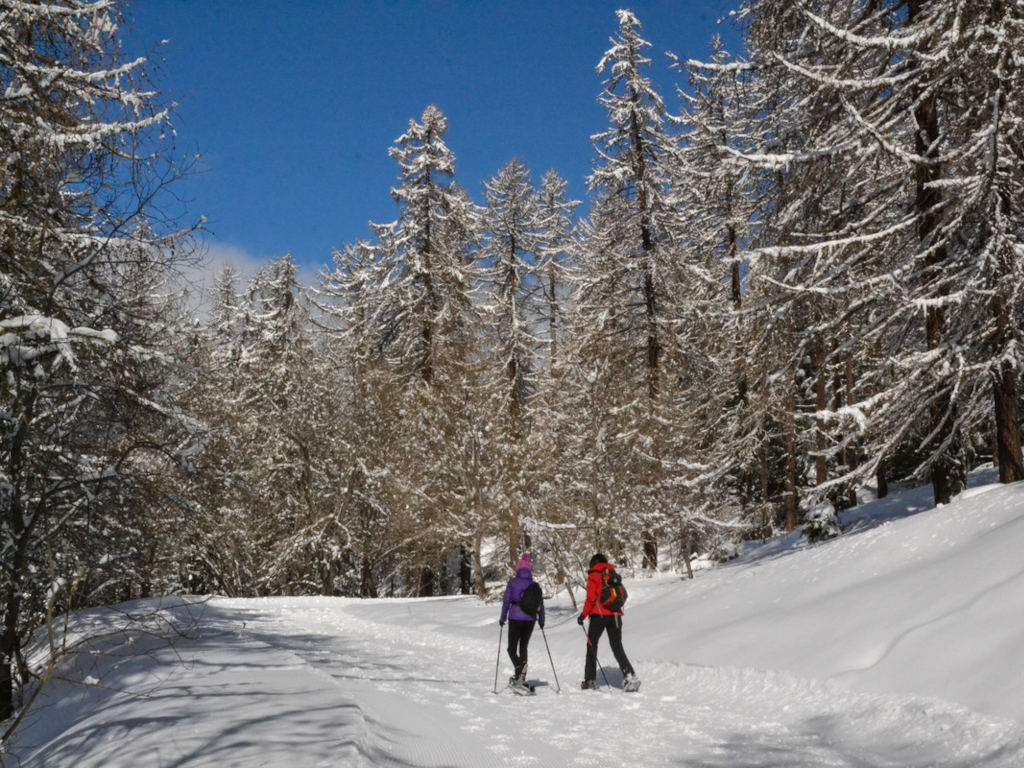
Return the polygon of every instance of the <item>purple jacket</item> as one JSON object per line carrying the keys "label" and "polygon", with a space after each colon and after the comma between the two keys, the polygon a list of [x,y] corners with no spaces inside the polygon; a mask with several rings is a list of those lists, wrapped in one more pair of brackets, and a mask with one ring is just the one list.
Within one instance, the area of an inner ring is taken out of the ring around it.
{"label": "purple jacket", "polygon": [[[528,568],[518,569],[516,576],[509,580],[504,595],[500,623],[504,624],[507,619],[522,621],[534,621],[535,617],[524,613],[519,607],[518,603],[526,589],[533,582],[532,573]],[[539,614],[539,624],[543,629],[545,621],[545,612],[542,604]]]}

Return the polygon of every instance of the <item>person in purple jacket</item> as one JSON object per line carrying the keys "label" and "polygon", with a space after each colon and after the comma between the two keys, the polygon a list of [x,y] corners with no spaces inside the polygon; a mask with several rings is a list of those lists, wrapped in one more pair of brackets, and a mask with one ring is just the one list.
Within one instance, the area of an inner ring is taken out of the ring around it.
{"label": "person in purple jacket", "polygon": [[519,604],[524,592],[534,581],[532,574],[532,567],[529,553],[524,553],[516,567],[516,575],[509,580],[505,590],[500,621],[502,627],[508,619],[509,627],[507,652],[515,668],[515,675],[510,681],[510,685],[526,687],[526,669],[528,661],[528,646],[536,620],[543,629],[545,621],[545,611],[542,603],[537,616],[531,616],[521,610]]}

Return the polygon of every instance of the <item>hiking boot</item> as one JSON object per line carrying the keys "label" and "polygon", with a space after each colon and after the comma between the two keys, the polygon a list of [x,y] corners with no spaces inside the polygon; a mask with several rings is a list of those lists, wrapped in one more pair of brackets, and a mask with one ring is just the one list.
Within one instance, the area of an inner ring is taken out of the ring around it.
{"label": "hiking boot", "polygon": [[581,685],[581,690],[595,689],[596,685],[594,680],[585,680]]}
{"label": "hiking boot", "polygon": [[634,692],[639,690],[641,682],[634,673],[629,673],[623,676],[623,690],[626,692]]}

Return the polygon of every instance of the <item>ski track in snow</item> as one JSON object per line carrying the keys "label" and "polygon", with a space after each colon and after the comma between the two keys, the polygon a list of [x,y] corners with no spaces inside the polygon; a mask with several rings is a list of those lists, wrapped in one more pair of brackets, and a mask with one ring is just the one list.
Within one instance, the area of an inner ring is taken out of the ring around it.
{"label": "ski track in snow", "polygon": [[337,765],[454,766],[675,766],[690,768],[754,768],[811,767],[876,768],[903,766],[969,768],[1024,765],[1024,750],[1012,724],[995,722],[953,705],[916,697],[855,694],[829,682],[806,680],[782,673],[635,662],[644,685],[639,693],[623,694],[618,668],[605,666],[611,686],[595,692],[578,690],[583,641],[564,626],[546,628],[563,691],[557,693],[540,632],[531,641],[531,679],[541,682],[534,697],[518,697],[505,689],[510,667],[502,647],[497,696],[493,692],[497,644],[460,636],[416,616],[426,613],[423,603],[409,606],[409,617],[396,624],[393,608],[313,599],[294,601],[216,601],[247,618],[247,631],[262,642],[286,650],[336,684],[344,695],[356,701],[367,732],[356,761]]}

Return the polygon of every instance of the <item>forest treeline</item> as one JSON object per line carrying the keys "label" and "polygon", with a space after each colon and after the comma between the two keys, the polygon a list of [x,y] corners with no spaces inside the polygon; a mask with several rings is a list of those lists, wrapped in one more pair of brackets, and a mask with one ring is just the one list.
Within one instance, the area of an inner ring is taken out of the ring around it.
{"label": "forest treeline", "polygon": [[[1024,137],[1024,10],[1009,0],[746,0],[733,16],[743,49],[731,55],[717,39],[708,61],[655,60],[638,18],[625,10],[598,67],[608,124],[596,127],[587,217],[555,170],[535,180],[524,159],[512,158],[485,183],[481,206],[458,184],[443,111],[430,105],[394,143],[396,218],[336,252],[315,286],[302,286],[290,256],[280,256],[248,279],[223,269],[198,319],[181,284],[181,269],[200,255],[193,225],[168,219],[167,189],[189,170],[175,154],[170,107],[152,86],[148,60],[126,58],[121,46],[123,4],[110,0],[0,1],[0,366],[0,518],[5,542],[0,559],[0,719],[13,712],[18,687],[34,677],[23,648],[31,630],[74,608],[166,593],[400,595],[481,593],[528,547],[551,587],[568,587],[595,548],[638,571],[667,565],[689,571],[694,555],[725,559],[738,542],[802,528],[813,538],[838,534],[841,513],[867,484],[883,495],[892,482],[931,483],[940,504],[960,493],[972,465],[994,460],[1004,483],[1024,479],[1019,430]],[[679,76],[672,111],[647,74],[666,64]]]}

